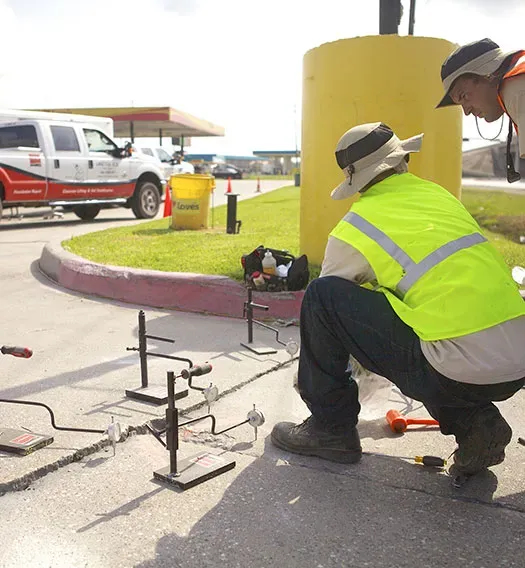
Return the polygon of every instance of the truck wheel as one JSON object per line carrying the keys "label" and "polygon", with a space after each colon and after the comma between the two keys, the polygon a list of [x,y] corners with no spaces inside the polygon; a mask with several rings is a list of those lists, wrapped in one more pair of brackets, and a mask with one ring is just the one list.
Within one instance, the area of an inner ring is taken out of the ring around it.
{"label": "truck wheel", "polygon": [[80,205],[73,208],[73,212],[82,220],[93,220],[97,216],[101,209],[102,208],[98,205],[91,204],[93,205]]}
{"label": "truck wheel", "polygon": [[148,181],[142,181],[144,182],[139,182],[131,199],[131,204],[132,210],[136,218],[142,219],[147,218],[153,218],[158,213],[161,201],[159,191],[155,183]]}

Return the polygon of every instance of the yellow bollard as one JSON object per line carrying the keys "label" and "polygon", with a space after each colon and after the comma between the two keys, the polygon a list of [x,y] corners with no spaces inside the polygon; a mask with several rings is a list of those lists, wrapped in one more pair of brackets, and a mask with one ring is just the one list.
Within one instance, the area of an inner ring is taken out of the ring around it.
{"label": "yellow bollard", "polygon": [[408,36],[383,35],[348,39],[325,44],[306,52],[303,63],[303,82],[300,248],[314,265],[321,263],[329,233],[350,207],[352,200],[333,201],[329,194],[344,178],[335,160],[334,151],[338,140],[346,130],[358,124],[380,121],[391,127],[401,139],[423,132],[425,135],[421,152],[410,156],[410,172],[440,184],[456,196],[460,197],[462,126],[461,109],[457,107],[434,109],[442,94],[440,68],[443,61],[454,49],[454,45],[443,39]]}

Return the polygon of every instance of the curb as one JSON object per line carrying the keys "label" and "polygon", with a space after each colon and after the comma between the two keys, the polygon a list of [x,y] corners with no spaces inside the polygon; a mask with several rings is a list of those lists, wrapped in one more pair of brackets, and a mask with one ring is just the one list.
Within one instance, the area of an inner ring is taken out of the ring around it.
{"label": "curb", "polygon": [[[135,269],[92,263],[63,249],[59,244],[46,244],[39,260],[40,270],[49,278],[62,287],[86,294],[138,305],[243,319],[243,307],[247,297],[246,288],[230,278],[223,276]],[[295,292],[255,292],[256,302],[268,306],[268,311],[257,313],[257,319],[299,319],[300,309],[304,291]],[[267,317],[261,317],[259,313],[265,313]]]}

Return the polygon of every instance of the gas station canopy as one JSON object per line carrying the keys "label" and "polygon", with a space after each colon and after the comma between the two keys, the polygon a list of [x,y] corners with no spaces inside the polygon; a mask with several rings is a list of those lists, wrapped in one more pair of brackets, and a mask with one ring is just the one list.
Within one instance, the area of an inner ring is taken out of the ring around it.
{"label": "gas station canopy", "polygon": [[223,127],[214,124],[181,111],[168,107],[123,107],[119,108],[79,108],[57,109],[40,109],[50,112],[56,112],[72,114],[78,114],[110,118],[114,120],[114,136],[120,138],[142,138],[162,136],[183,138],[190,137],[224,136],[225,132]]}

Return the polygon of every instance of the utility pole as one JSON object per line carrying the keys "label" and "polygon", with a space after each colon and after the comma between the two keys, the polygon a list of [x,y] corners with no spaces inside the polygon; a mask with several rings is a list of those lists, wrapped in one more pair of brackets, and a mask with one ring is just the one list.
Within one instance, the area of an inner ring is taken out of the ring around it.
{"label": "utility pole", "polygon": [[398,29],[401,19],[403,11],[401,0],[380,0],[380,20],[379,29],[380,35],[394,34],[398,34]]}
{"label": "utility pole", "polygon": [[410,4],[409,21],[409,29],[408,34],[413,36],[414,32],[415,14],[415,10],[416,0],[411,0]]}

